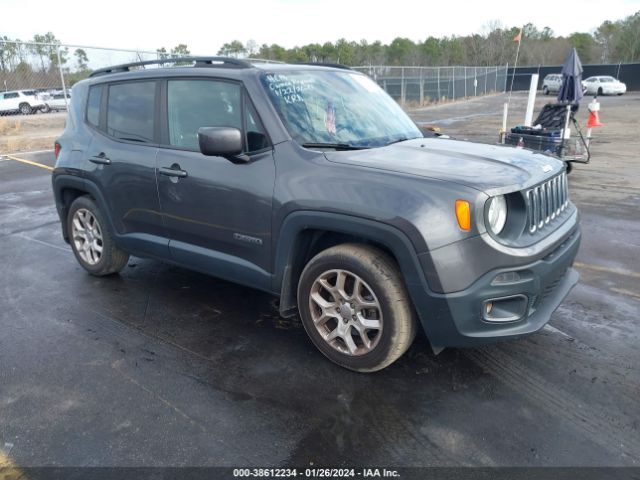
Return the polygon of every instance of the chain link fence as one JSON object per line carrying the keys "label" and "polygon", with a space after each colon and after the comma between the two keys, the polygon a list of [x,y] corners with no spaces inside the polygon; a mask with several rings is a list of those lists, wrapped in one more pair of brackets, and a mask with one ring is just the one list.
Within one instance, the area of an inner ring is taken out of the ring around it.
{"label": "chain link fence", "polygon": [[97,69],[119,64],[156,59],[171,56],[171,54],[136,50],[122,50],[79,45],[65,45],[8,41],[0,40],[0,154],[21,151],[52,148],[55,140],[63,131],[66,117],[66,113],[71,97],[71,87]]}
{"label": "chain link fence", "polygon": [[421,106],[448,100],[453,100],[484,95],[494,92],[505,92],[507,85],[507,66],[483,67],[467,67],[461,66],[441,67],[361,66],[353,68],[370,76],[393,98],[404,106]]}
{"label": "chain link fence", "polygon": [[86,46],[20,42],[0,40],[0,114],[32,114],[66,109],[66,104],[70,96],[70,89],[73,84],[89,76],[93,70],[117,64],[158,59],[162,54],[155,52],[101,48]]}
{"label": "chain link fence", "polygon": [[[179,56],[165,52],[114,49],[80,45],[68,45],[0,40],[0,154],[42,148],[51,148],[55,139],[63,131],[66,114],[71,97],[71,86],[90,75],[93,70],[120,64],[143,61],[164,59]],[[443,101],[477,96],[505,90],[507,76],[506,67],[410,67],[368,66],[355,68],[371,77],[395,99],[402,105],[408,108]]]}

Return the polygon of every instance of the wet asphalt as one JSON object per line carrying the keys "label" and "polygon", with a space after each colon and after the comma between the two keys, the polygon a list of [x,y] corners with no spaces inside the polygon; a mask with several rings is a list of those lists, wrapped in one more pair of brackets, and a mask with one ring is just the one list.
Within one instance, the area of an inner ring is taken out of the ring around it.
{"label": "wet asphalt", "polygon": [[[638,466],[640,462],[640,322],[640,167],[637,163],[638,141],[615,131],[608,140],[604,132],[594,148],[601,156],[570,175],[572,194],[582,213],[583,243],[576,263],[583,278],[543,330],[526,338],[479,349],[449,349],[434,357],[422,336],[398,362],[378,374],[356,374],[333,365],[314,349],[298,320],[279,318],[274,298],[266,294],[155,261],[132,258],[120,276],[93,278],[83,271],[62,239],[51,191],[50,170],[9,159],[0,162],[0,450],[19,466],[434,466]],[[630,104],[640,114],[640,102],[629,94],[610,107],[625,125]],[[469,102],[461,115],[456,105],[431,110],[446,119],[477,113],[479,106]],[[15,156],[53,166],[53,152]],[[464,132],[468,120],[449,122],[448,128]],[[502,98],[488,99],[489,107],[500,109]]]}

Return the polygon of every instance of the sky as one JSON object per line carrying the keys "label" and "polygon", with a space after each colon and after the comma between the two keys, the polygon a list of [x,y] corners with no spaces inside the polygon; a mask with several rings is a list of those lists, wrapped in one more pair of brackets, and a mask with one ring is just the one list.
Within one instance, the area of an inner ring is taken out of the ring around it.
{"label": "sky", "polygon": [[251,38],[259,45],[276,43],[288,48],[309,43],[322,43],[339,39],[389,42],[400,35],[419,42],[429,36],[435,37],[481,33],[488,23],[496,20],[509,27],[532,23],[539,28],[549,26],[556,34],[567,35],[575,31],[592,31],[605,20],[616,20],[640,11],[640,0],[563,0],[554,2],[506,0],[465,1],[457,0],[244,0],[181,0],[169,3],[141,0],[110,0],[106,2],[93,2],[89,0],[58,0],[54,8],[49,0],[1,0],[0,35],[24,40],[32,38],[34,34],[52,31],[64,44],[151,50],[164,46],[168,49],[185,42],[193,54],[207,55],[216,53],[223,43],[237,39],[245,43]]}

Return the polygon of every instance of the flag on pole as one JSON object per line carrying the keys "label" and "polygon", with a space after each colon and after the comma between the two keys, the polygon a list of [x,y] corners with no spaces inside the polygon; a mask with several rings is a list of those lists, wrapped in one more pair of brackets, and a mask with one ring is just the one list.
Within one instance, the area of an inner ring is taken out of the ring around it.
{"label": "flag on pole", "polygon": [[513,41],[519,43],[521,42],[522,36],[522,27],[519,31],[519,33],[514,37]]}

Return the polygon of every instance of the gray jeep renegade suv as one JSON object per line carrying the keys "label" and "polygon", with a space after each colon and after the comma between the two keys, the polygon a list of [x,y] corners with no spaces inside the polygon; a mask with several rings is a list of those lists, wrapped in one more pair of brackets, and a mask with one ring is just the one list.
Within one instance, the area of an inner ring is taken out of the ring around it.
{"label": "gray jeep renegade suv", "polygon": [[578,212],[569,199],[567,178],[563,163],[545,155],[513,147],[484,145],[441,138],[426,138],[396,103],[366,76],[346,68],[262,63],[215,57],[178,59],[172,68],[141,68],[153,62],[122,65],[94,72],[90,78],[75,85],[65,131],[57,141],[53,188],[64,235],[80,264],[94,276],[120,272],[130,254],[165,261],[278,295],[281,315],[299,315],[314,345],[333,362],[356,371],[375,371],[392,363],[408,349],[420,324],[435,351],[448,346],[474,346],[535,332],[543,326],[579,278],[572,265],[580,243]]}

